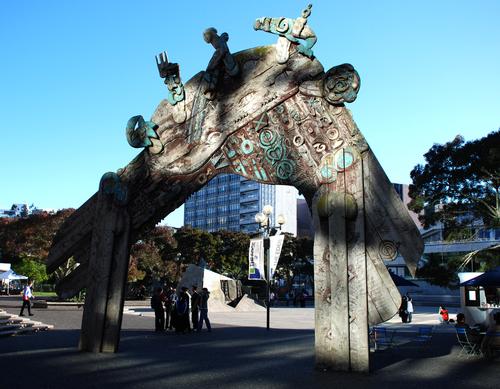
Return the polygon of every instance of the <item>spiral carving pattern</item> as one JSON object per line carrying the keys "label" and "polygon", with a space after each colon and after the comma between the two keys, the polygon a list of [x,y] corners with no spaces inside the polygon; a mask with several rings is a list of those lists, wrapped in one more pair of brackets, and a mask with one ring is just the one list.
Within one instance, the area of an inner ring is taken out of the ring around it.
{"label": "spiral carving pattern", "polygon": [[398,253],[398,249],[396,245],[393,241],[385,240],[380,243],[379,248],[379,253],[382,259],[389,260],[393,260],[397,257]]}

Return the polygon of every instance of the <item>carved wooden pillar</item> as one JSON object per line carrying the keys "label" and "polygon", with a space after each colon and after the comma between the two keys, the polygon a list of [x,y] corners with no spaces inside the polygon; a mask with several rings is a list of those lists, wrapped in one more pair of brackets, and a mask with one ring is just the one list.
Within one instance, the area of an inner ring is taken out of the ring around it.
{"label": "carved wooden pillar", "polygon": [[358,159],[347,171],[340,172],[335,183],[320,188],[313,201],[312,209],[316,232],[314,246],[315,268],[315,305],[316,333],[315,337],[316,363],[318,367],[336,370],[365,372],[369,371],[367,270],[367,259],[365,241],[365,214],[362,160]]}
{"label": "carved wooden pillar", "polygon": [[118,348],[123,309],[125,286],[128,268],[130,243],[130,218],[126,208],[127,192],[116,173],[106,173],[101,180],[95,211],[88,268],[87,286],[80,341],[80,347],[81,351],[102,352],[116,352]]}

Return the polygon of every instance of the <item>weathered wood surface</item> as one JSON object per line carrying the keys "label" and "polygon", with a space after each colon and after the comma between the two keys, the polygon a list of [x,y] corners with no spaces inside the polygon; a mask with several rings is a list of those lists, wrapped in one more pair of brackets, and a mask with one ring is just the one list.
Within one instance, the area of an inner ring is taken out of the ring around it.
{"label": "weathered wood surface", "polygon": [[107,304],[105,316],[103,337],[102,342],[101,351],[106,352],[116,352],[119,344],[121,326],[123,315],[123,310],[130,253],[130,218],[127,211],[122,209],[118,213],[116,223],[119,230],[115,230],[114,237],[112,259],[108,288]]}
{"label": "weathered wood surface", "polygon": [[344,191],[346,201],[345,208],[349,206],[348,199],[352,200],[351,211],[351,215],[346,215],[346,219],[348,235],[346,240],[347,244],[347,257],[349,325],[350,368],[354,371],[361,372],[369,372],[368,316],[367,271],[365,210],[363,166],[363,158],[350,170],[345,172]]}
{"label": "weathered wood surface", "polygon": [[[316,352],[318,364],[341,370],[367,371],[368,362],[368,325],[387,320],[396,313],[400,297],[382,261],[401,252],[411,271],[415,269],[423,247],[417,229],[374,156],[343,102],[353,102],[361,81],[351,64],[339,65],[325,72],[318,60],[299,53],[295,43],[290,45],[288,58],[276,52],[276,46],[257,47],[233,55],[241,73],[236,77],[225,76],[216,91],[214,100],[209,100],[202,94],[204,73],[199,73],[184,85],[185,99],[172,106],[172,101],[161,101],[150,122],[157,125],[152,146],[144,150],[128,165],[116,173],[129,190],[129,200],[124,210],[130,219],[130,242],[134,241],[219,173],[234,173],[262,183],[293,185],[303,194],[312,208],[316,230],[315,244]],[[94,195],[67,220],[58,232],[48,259],[48,268],[51,272],[72,256],[78,255],[81,264],[72,282],[63,281],[59,289],[69,295],[85,284],[89,287],[104,280],[94,278],[94,270],[102,270],[113,287],[107,292],[93,291],[89,296],[89,309],[84,318],[82,339],[91,335],[102,339],[99,345],[90,340],[83,342],[86,350],[113,350],[118,341],[116,329],[120,326],[124,279],[124,261],[114,259],[127,257],[126,241],[101,223],[103,215],[118,226],[121,213],[109,212],[98,195]],[[327,200],[322,217],[316,208],[324,194]],[[113,301],[107,306],[104,302],[105,295]],[[98,321],[90,323],[92,314]]]}
{"label": "weathered wood surface", "polygon": [[115,196],[104,192],[102,180],[98,194],[94,218],[87,276],[87,288],[82,323],[82,328],[80,340],[80,350],[85,351],[97,352],[108,351],[115,352],[118,346],[123,306],[123,296],[129,259],[129,251],[130,221],[126,209],[116,201]]}
{"label": "weathered wood surface", "polygon": [[317,328],[315,340],[317,366],[340,370],[351,370],[361,372],[369,372],[368,315],[367,274],[367,259],[365,243],[365,222],[363,172],[362,160],[358,158],[353,168],[339,172],[336,182],[322,187],[317,194],[313,203],[314,220],[316,225],[316,233],[320,233],[320,240],[316,234],[314,247],[315,261],[315,278],[316,294],[315,299]]}

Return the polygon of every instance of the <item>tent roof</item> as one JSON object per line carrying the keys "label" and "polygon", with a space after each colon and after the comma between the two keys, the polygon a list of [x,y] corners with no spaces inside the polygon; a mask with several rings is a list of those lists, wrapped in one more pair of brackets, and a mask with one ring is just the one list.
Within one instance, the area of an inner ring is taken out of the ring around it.
{"label": "tent roof", "polygon": [[9,270],[5,272],[1,273],[0,274],[0,279],[5,280],[15,280],[28,279],[28,277],[21,275],[16,274],[12,269]]}
{"label": "tent roof", "polygon": [[492,269],[476,277],[464,282],[459,285],[461,286],[483,286],[496,287],[500,287],[500,266]]}

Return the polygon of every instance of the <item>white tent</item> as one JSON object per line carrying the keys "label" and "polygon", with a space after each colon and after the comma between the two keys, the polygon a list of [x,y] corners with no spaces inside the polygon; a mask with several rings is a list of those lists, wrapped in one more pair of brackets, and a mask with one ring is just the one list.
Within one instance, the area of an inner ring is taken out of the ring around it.
{"label": "white tent", "polygon": [[16,274],[11,268],[10,270],[6,271],[7,272],[0,273],[0,280],[6,281],[7,285],[7,293],[9,293],[10,281],[13,280],[24,280],[28,279],[28,277],[21,275]]}

